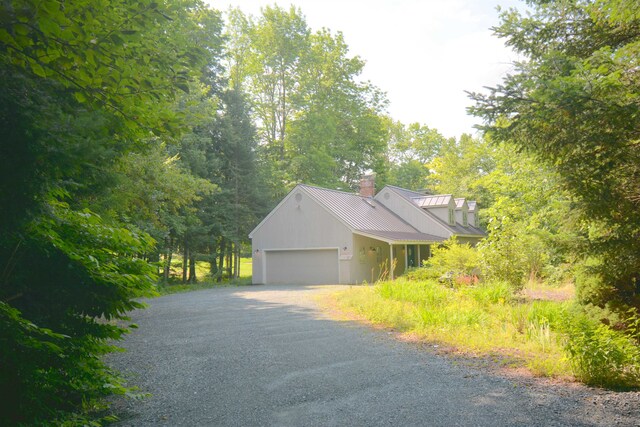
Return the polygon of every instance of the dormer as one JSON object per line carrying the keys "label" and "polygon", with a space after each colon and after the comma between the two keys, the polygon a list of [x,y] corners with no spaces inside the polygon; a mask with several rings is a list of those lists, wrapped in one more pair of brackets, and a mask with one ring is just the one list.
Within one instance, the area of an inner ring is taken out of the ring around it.
{"label": "dormer", "polygon": [[435,215],[443,221],[450,225],[455,225],[456,221],[455,214],[456,204],[451,194],[447,195],[431,195],[415,197],[411,198],[414,203],[421,208],[426,210]]}
{"label": "dormer", "polygon": [[479,219],[477,209],[477,202],[475,201],[467,201],[468,209],[468,220],[469,224],[477,228],[479,228]]}
{"label": "dormer", "polygon": [[456,198],[455,201],[456,206],[455,211],[455,221],[465,227],[469,226],[469,217],[468,219],[469,207],[467,201],[463,198]]}

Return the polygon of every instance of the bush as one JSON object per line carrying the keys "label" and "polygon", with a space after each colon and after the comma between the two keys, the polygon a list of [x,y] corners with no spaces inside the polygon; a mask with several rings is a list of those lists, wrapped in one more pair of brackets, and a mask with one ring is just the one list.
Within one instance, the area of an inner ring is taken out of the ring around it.
{"label": "bush", "polygon": [[603,278],[600,272],[603,267],[603,263],[601,259],[593,257],[589,257],[574,265],[574,277],[576,288],[576,295],[579,302],[584,305],[592,304],[600,306],[613,297],[613,291],[612,287],[605,285]]}
{"label": "bush", "polygon": [[640,347],[634,338],[614,330],[607,325],[596,321],[581,312],[574,312],[566,316],[565,323],[565,330],[567,334],[567,340],[565,346],[577,378],[586,383],[592,385],[617,388],[622,387],[640,387]]}
{"label": "bush", "polygon": [[[426,263],[426,267],[429,271],[426,275],[432,278],[449,277],[453,283],[459,278],[470,278],[477,277],[480,273],[480,259],[477,250],[473,248],[467,243],[463,244],[459,244],[454,236],[452,238],[432,248],[432,255]],[[475,282],[478,280],[472,279],[470,281]]]}
{"label": "bush", "polygon": [[508,218],[502,218],[501,222],[493,219],[489,224],[489,236],[480,243],[478,247],[481,255],[483,270],[489,279],[508,282],[514,290],[521,290],[524,286],[526,278],[531,270],[529,265],[531,256],[527,256],[526,246],[521,228],[522,224],[509,222]]}
{"label": "bush", "polygon": [[417,268],[410,268],[404,276],[407,280],[412,281],[424,281],[436,279],[440,277],[433,269],[426,267],[421,267]]}
{"label": "bush", "polygon": [[[154,295],[155,267],[137,255],[149,252],[154,242],[149,236],[113,226],[88,210],[76,211],[64,203],[51,200],[49,215],[32,222],[29,237],[21,242],[23,257],[11,276],[14,280],[2,288],[0,296],[12,303],[0,302],[0,396],[0,425],[28,424],[39,425],[47,424],[60,425],[66,417],[77,417],[76,411],[87,413],[105,409],[100,400],[108,395],[130,393],[121,380],[102,360],[103,355],[116,349],[109,343],[121,338],[128,330],[126,312],[144,306],[138,298]],[[0,254],[8,252],[0,243]]]}

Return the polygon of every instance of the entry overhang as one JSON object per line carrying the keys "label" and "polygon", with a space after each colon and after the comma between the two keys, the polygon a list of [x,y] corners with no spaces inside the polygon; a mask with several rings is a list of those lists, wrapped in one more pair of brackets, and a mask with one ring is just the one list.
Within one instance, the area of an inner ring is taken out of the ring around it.
{"label": "entry overhang", "polygon": [[431,244],[441,242],[445,240],[445,238],[424,233],[415,232],[398,232],[390,231],[368,230],[354,230],[353,233],[362,236],[371,238],[382,241],[389,244]]}

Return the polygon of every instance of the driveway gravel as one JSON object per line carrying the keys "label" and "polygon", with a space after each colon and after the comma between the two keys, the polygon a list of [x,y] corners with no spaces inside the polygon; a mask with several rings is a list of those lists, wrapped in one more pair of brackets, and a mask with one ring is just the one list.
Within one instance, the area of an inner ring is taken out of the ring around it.
{"label": "driveway gravel", "polygon": [[129,351],[109,356],[108,363],[126,374],[130,382],[152,396],[139,401],[116,400],[115,407],[121,420],[119,426],[486,426],[508,425],[545,426],[585,426],[640,425],[640,394],[607,392],[582,386],[508,377],[441,355],[417,345],[395,340],[393,334],[353,322],[331,320],[316,307],[314,296],[339,287],[287,286],[251,286],[238,288],[220,288],[166,296],[149,301],[150,308],[131,313],[133,321],[139,325],[121,345]]}

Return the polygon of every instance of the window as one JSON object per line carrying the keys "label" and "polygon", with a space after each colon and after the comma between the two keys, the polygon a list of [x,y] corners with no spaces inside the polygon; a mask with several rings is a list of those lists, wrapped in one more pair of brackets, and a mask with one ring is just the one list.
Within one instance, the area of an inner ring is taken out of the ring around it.
{"label": "window", "polygon": [[449,224],[451,225],[455,225],[455,215],[454,210],[450,208],[449,211]]}
{"label": "window", "polygon": [[479,227],[479,217],[477,211],[474,215],[474,217],[475,227]]}
{"label": "window", "polygon": [[464,226],[468,226],[468,216],[467,211],[465,211],[463,210],[462,214],[463,220],[463,224]]}

